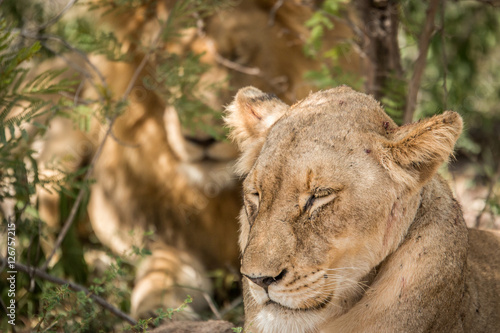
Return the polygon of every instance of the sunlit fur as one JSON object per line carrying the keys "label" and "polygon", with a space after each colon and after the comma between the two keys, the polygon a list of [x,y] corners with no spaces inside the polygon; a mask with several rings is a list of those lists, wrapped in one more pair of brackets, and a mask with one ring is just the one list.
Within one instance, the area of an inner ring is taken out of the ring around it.
{"label": "sunlit fur", "polygon": [[297,332],[311,333],[442,332],[497,332],[500,325],[500,259],[500,234],[466,229],[459,204],[454,200],[448,185],[436,173],[437,168],[447,160],[462,129],[462,119],[457,113],[448,111],[429,119],[399,127],[392,121],[373,98],[344,86],[316,93],[288,108],[273,97],[254,88],[241,89],[227,110],[226,118],[232,136],[242,151],[238,170],[245,178],[243,184],[244,208],[241,212],[239,245],[241,250],[245,309],[245,329],[252,333]]}

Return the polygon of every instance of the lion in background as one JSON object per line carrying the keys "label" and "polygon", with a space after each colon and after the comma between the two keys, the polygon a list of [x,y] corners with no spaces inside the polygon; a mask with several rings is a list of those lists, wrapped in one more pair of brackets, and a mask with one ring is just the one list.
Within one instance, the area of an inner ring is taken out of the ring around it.
{"label": "lion in background", "polygon": [[242,151],[237,170],[243,177],[244,206],[240,214],[240,249],[242,256],[241,272],[244,277],[245,330],[255,332],[499,332],[500,325],[500,233],[466,228],[459,205],[445,182],[436,172],[439,166],[448,159],[462,130],[462,119],[457,113],[449,111],[419,122],[398,127],[373,98],[344,86],[312,94],[290,107],[277,98],[252,87],[241,89],[227,110],[226,122],[231,128],[231,135]]}
{"label": "lion in background", "polygon": [[[220,141],[205,133],[188,131],[182,126],[178,115],[183,114],[150,85],[156,68],[162,64],[161,58],[152,56],[140,72],[130,93],[129,103],[123,115],[117,118],[93,171],[96,182],[92,187],[88,211],[93,230],[100,241],[119,255],[130,255],[132,247],[151,248],[152,254],[144,258],[138,270],[131,302],[131,311],[134,317],[148,317],[156,308],[177,307],[190,293],[196,301],[183,314],[189,317],[206,306],[202,291],[210,293],[211,285],[206,272],[215,268],[237,269],[239,265],[239,251],[237,245],[237,216],[241,206],[240,183],[231,169],[238,153],[231,143]],[[176,40],[159,46],[168,52],[184,57],[189,53],[201,54],[200,61],[212,67],[200,78],[198,97],[213,109],[220,110],[227,104],[237,88],[247,85],[253,85],[275,93],[287,102],[304,97],[313,87],[304,83],[303,76],[306,71],[320,67],[319,63],[304,56],[302,48],[307,35],[304,22],[312,13],[311,8],[292,1],[286,1],[270,16],[276,1],[245,1],[202,20],[202,28],[185,30]],[[138,47],[137,40],[152,44],[161,27],[157,18],[166,19],[174,1],[146,1],[143,5],[128,11],[108,15],[104,19],[122,42],[123,52],[132,56],[129,62],[112,62],[101,56],[91,56],[90,61],[101,71],[113,99],[118,99],[125,94],[144,58],[144,52]],[[60,131],[45,146],[42,156],[53,160],[52,148],[61,139],[78,141],[64,146],[68,151],[57,150],[59,156],[72,155],[72,169],[80,162],[89,161],[103,138],[104,131],[96,120],[90,133],[75,132],[67,125],[55,126]],[[57,221],[57,204],[54,195],[41,192],[40,199],[41,217],[47,221]],[[79,92],[80,100],[98,100],[100,92],[87,82]],[[349,30],[340,23],[326,37],[334,43],[350,36]],[[356,67],[356,57],[343,58],[345,67]],[[202,89],[218,83],[217,92]],[[223,126],[216,120],[204,118],[214,126]],[[140,258],[131,258],[132,262],[138,264]],[[145,236],[150,231],[154,231],[153,236]]]}

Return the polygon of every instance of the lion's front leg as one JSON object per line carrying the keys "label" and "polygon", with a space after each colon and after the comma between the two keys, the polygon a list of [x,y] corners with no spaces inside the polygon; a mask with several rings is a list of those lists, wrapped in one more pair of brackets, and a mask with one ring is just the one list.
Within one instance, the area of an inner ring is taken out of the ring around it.
{"label": "lion's front leg", "polygon": [[169,246],[156,244],[152,250],[152,255],[147,257],[138,269],[136,280],[136,284],[133,290],[131,300],[131,315],[137,318],[144,318],[155,316],[154,311],[160,308],[164,310],[168,308],[176,308],[184,302],[188,295],[192,296],[193,300],[186,309],[176,314],[173,319],[182,320],[195,319],[198,312],[207,306],[203,293],[211,294],[211,282],[207,277],[204,269],[200,262],[188,253]]}

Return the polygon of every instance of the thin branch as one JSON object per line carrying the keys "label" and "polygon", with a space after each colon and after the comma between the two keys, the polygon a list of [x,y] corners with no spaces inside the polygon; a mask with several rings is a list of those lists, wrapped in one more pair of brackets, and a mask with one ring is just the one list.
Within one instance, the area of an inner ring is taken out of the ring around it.
{"label": "thin branch", "polygon": [[[65,40],[55,35],[50,35],[45,34],[41,35],[30,36],[31,38],[44,40],[51,40],[59,42],[72,51],[76,53],[84,60],[86,64],[92,68],[92,69],[97,75],[103,87],[107,88],[107,84],[105,78],[95,65],[90,61],[88,57],[84,52],[77,48],[73,46]],[[29,35],[24,36],[28,37]]]}
{"label": "thin branch", "polygon": [[[42,267],[42,270],[46,270],[51,260],[62,243],[66,235],[75,219],[78,209],[83,199],[85,192],[85,187],[82,187],[79,192],[74,204],[73,205],[70,214],[64,224],[52,250],[46,261]],[[162,29],[160,29],[151,47],[144,56],[141,62],[135,71],[121,99],[123,101],[127,99],[132,90],[134,85],[160,40]],[[91,162],[82,183],[86,183],[89,179],[95,166],[97,160],[101,154],[108,137],[111,135],[113,126],[116,119],[116,116],[110,120],[108,128]]]}
{"label": "thin branch", "polygon": [[208,48],[208,52],[213,56],[216,62],[223,66],[235,71],[248,75],[256,76],[266,81],[272,88],[276,90],[275,92],[278,93],[282,92],[283,89],[276,83],[275,79],[280,79],[283,77],[279,77],[272,79],[266,77],[260,68],[254,67],[247,67],[232,61],[220,55],[216,50],[213,42],[209,41],[207,43]]}
{"label": "thin branch", "polygon": [[215,316],[218,320],[222,320],[222,317],[216,306],[214,302],[210,296],[207,292],[203,292],[202,294]]}
{"label": "thin branch", "polygon": [[[8,311],[6,306],[5,303],[4,303],[2,298],[0,296],[0,307],[2,310],[3,311],[7,314],[8,314]],[[1,4],[1,0],[0,2]],[[6,262],[5,263],[6,265]]]}
{"label": "thin branch", "polygon": [[[47,258],[44,264],[42,265],[41,270],[45,271],[50,263],[51,260],[62,243],[74,220],[78,211],[78,209],[83,199],[85,192],[85,187],[82,187],[79,192],[68,217],[65,222],[50,254]],[[97,160],[101,154],[108,137],[112,129],[112,127],[116,118],[113,118],[110,122],[107,130],[104,137],[95,154],[83,179],[83,183],[86,183],[89,179],[93,171],[95,164]]]}
{"label": "thin branch", "polygon": [[243,302],[243,297],[241,296],[239,296],[230,303],[227,307],[223,308],[221,312],[220,313],[221,317],[223,317],[228,313],[238,306]]}
{"label": "thin branch", "polygon": [[64,55],[51,48],[45,41],[51,40],[56,41],[62,44],[67,48],[81,57],[86,64],[91,68],[98,77],[103,87],[107,90],[107,84],[104,77],[97,67],[93,64],[85,53],[79,49],[73,46],[65,40],[57,36],[53,35],[33,33],[24,30],[16,29],[12,29],[12,32],[18,33],[25,38],[37,40],[41,42],[42,46],[55,55],[63,59],[68,65],[88,78],[90,83],[98,90],[99,90],[95,83],[91,80],[92,76],[87,70],[76,64]]}
{"label": "thin branch", "polygon": [[445,30],[445,19],[444,15],[445,11],[445,6],[446,0],[441,0],[440,16],[441,22],[441,46],[442,50],[443,72],[443,104],[445,111],[447,108],[448,91],[447,86],[447,67],[448,65],[446,49]]}
{"label": "thin branch", "polygon": [[55,326],[55,324],[56,326],[58,322],[56,321],[55,321],[47,327],[45,328],[43,332],[49,332],[51,328]]}
{"label": "thin branch", "polygon": [[230,69],[249,75],[258,76],[262,76],[262,73],[260,69],[255,67],[247,67],[232,61],[221,56],[216,50],[213,42],[210,41],[207,43],[209,51],[214,57],[215,61],[224,66]]}
{"label": "thin branch", "polygon": [[486,211],[488,206],[489,206],[488,202],[489,202],[493,193],[494,188],[497,182],[500,177],[500,162],[495,173],[489,180],[488,192],[484,200],[486,202],[485,203],[482,209],[476,217],[475,222],[475,228],[478,228],[482,217]]}
{"label": "thin branch", "polygon": [[116,136],[112,130],[110,133],[111,138],[117,143],[122,146],[132,148],[138,148],[142,145],[138,144],[133,144],[127,143],[123,141],[116,137]]}
{"label": "thin branch", "polygon": [[419,40],[419,54],[415,63],[412,77],[408,87],[408,95],[406,103],[406,107],[404,112],[403,119],[404,123],[408,123],[412,122],[414,112],[415,112],[417,98],[422,76],[426,66],[427,57],[430,40],[435,30],[434,19],[441,0],[430,0],[428,8],[426,12],[426,20],[425,25]]}
{"label": "thin branch", "polygon": [[38,27],[36,30],[39,31],[43,30],[51,26],[56,23],[65,13],[75,5],[78,0],[70,0],[66,5],[61,11],[60,13],[59,13],[47,22]]}
{"label": "thin branch", "polygon": [[[365,32],[361,29],[359,27],[352,19],[348,12],[345,10],[341,10],[340,15],[341,16],[336,16],[329,13],[323,10],[321,10],[323,14],[327,15],[328,16],[335,21],[337,21],[344,24],[348,26],[360,41],[368,37]],[[360,46],[358,42],[357,44],[359,46]]]}
{"label": "thin branch", "polygon": [[284,2],[284,0],[278,0],[273,6],[270,11],[269,15],[268,26],[270,26],[270,27],[274,25],[277,11],[283,6]]}
{"label": "thin branch", "polygon": [[209,293],[205,290],[204,289],[192,286],[185,285],[179,284],[175,284],[174,287],[177,287],[196,291],[201,293],[204,298],[208,304],[211,310],[214,314],[215,316],[218,320],[222,320],[222,316],[217,307],[215,303]]}
{"label": "thin branch", "polygon": [[[103,87],[107,88],[107,84],[104,77],[97,67],[93,64],[85,53],[79,49],[71,45],[69,42],[58,36],[49,34],[45,34],[31,33],[25,30],[21,29],[12,29],[12,32],[18,32],[22,37],[42,41],[50,41],[48,40],[56,41],[64,45],[65,47],[74,52],[83,59],[86,64],[96,73]],[[52,53],[66,61],[69,65],[71,62],[68,58],[47,46],[45,42],[41,44],[48,49]],[[71,67],[76,69],[82,73],[88,73],[82,68],[76,65]],[[87,75],[91,77],[91,75]]]}
{"label": "thin branch", "polygon": [[[86,288],[82,286],[77,284],[54,276],[47,273],[42,270],[35,267],[29,266],[19,263],[14,263],[15,269],[19,271],[23,272],[27,274],[33,274],[37,277],[59,285],[68,285],[69,288],[75,291],[82,291],[86,294],[98,304],[109,311],[116,316],[126,321],[132,325],[136,325],[137,323],[134,319],[129,316],[118,309],[101,297],[92,293]],[[0,257],[0,261],[2,264],[8,260],[4,257]]]}
{"label": "thin branch", "polygon": [[484,4],[490,5],[494,7],[500,7],[500,0],[475,0]]}
{"label": "thin branch", "polygon": [[73,104],[76,106],[78,105],[79,97],[83,88],[85,85],[85,79],[82,79],[79,85],[78,86],[77,90],[75,92],[73,100]]}

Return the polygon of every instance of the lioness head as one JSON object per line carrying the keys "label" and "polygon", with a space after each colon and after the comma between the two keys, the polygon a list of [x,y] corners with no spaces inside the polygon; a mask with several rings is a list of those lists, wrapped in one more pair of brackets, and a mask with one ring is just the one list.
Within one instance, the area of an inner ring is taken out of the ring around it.
{"label": "lioness head", "polygon": [[380,263],[399,246],[415,216],[419,204],[415,194],[434,174],[441,163],[447,159],[462,128],[462,120],[457,113],[447,112],[418,123],[397,127],[373,98],[344,86],[316,93],[290,107],[274,96],[266,94],[251,86],[240,90],[227,110],[226,121],[231,129],[231,135],[242,152],[238,165],[238,172],[244,176],[244,207],[240,213],[241,229],[239,243],[242,255],[242,272],[247,288],[245,298],[247,321],[253,330],[297,332],[315,331],[328,318],[339,316],[362,296],[364,283],[369,283],[373,272]]}

